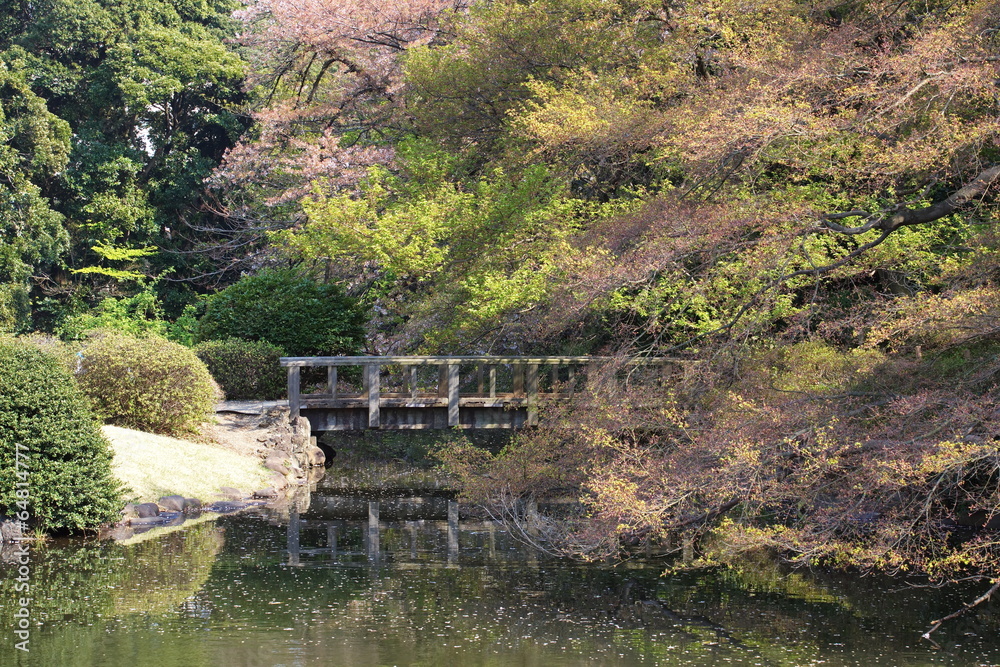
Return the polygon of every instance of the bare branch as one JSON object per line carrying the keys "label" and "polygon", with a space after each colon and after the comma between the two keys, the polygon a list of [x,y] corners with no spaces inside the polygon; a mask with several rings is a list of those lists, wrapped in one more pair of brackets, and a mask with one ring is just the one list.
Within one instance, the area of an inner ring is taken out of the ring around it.
{"label": "bare branch", "polygon": [[982,595],[971,602],[964,605],[958,610],[938,620],[934,621],[929,629],[921,637],[930,641],[930,635],[941,627],[943,623],[961,616],[977,606],[989,600],[994,593],[1000,589],[1000,579],[993,584],[993,586]]}

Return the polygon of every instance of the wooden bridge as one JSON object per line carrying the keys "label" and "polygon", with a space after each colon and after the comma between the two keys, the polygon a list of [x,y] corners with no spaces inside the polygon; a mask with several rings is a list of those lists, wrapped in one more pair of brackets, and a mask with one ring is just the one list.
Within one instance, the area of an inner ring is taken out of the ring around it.
{"label": "wooden bridge", "polygon": [[[538,424],[538,407],[547,401],[568,399],[592,379],[595,368],[622,361],[606,357],[573,356],[356,356],[352,357],[282,357],[280,364],[288,368],[288,400],[292,417],[306,416],[315,431],[382,429],[398,430],[459,428],[470,429],[513,429]],[[652,375],[658,384],[665,374],[676,368],[680,360],[660,358],[638,358],[624,362],[629,378]],[[312,391],[303,394],[304,387]]]}

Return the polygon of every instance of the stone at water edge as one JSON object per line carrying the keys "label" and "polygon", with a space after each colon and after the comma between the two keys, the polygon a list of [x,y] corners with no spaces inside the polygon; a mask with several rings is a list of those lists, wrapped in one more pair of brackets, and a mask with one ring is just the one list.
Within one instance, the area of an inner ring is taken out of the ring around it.
{"label": "stone at water edge", "polygon": [[147,518],[159,516],[160,512],[159,506],[155,503],[143,503],[135,506],[135,511],[138,518]]}
{"label": "stone at water edge", "polygon": [[306,460],[306,464],[311,467],[317,467],[324,466],[326,462],[326,454],[322,449],[315,445],[309,445],[304,449],[304,453]]}
{"label": "stone at water edge", "polygon": [[271,487],[277,491],[283,490],[289,486],[288,478],[284,475],[278,472],[273,472],[269,480]]}
{"label": "stone at water edge", "polygon": [[291,473],[292,469],[287,463],[287,459],[281,456],[271,455],[264,462],[265,467],[282,475],[287,475]]}
{"label": "stone at water edge", "polygon": [[253,495],[254,498],[275,498],[278,496],[278,492],[272,488],[268,488],[256,491],[255,491]]}
{"label": "stone at water edge", "polygon": [[235,512],[244,509],[251,505],[244,502],[234,502],[218,501],[204,508],[205,511],[226,514]]}
{"label": "stone at water edge", "polygon": [[241,500],[246,496],[243,492],[233,487],[225,486],[219,487],[219,493],[228,500]]}
{"label": "stone at water edge", "polygon": [[180,495],[173,495],[169,496],[166,496],[159,499],[157,504],[162,508],[171,511],[182,512],[184,509],[185,498]]}
{"label": "stone at water edge", "polygon": [[199,499],[195,498],[184,498],[183,509],[184,513],[196,512],[200,511],[202,507],[202,503]]}
{"label": "stone at water edge", "polygon": [[5,517],[0,517],[0,543],[11,543],[17,540],[21,535],[20,530],[15,522],[7,520]]}

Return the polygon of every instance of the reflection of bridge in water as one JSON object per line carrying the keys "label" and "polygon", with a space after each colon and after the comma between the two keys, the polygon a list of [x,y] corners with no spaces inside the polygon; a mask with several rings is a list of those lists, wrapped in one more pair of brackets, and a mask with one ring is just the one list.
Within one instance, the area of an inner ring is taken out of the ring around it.
{"label": "reflection of bridge in water", "polygon": [[[317,498],[304,517],[295,506],[290,510],[286,534],[289,565],[299,565],[303,556],[328,558],[335,561],[365,559],[374,565],[390,558],[397,563],[407,562],[416,563],[422,560],[439,560],[445,554],[449,564],[458,564],[461,532],[468,549],[471,535],[477,537],[475,551],[487,551],[487,557],[496,557],[496,524],[488,521],[464,521],[460,527],[458,502],[446,498],[420,497],[365,500],[357,496],[343,499],[332,512],[323,501],[333,498]],[[355,515],[360,504],[365,504],[367,522]],[[313,546],[303,546],[303,534],[308,537]],[[437,534],[444,538],[444,543],[426,536]],[[385,534],[391,539],[382,540]]]}
{"label": "reflection of bridge in water", "polygon": [[[593,382],[599,371],[618,365],[624,383],[644,382],[659,385],[680,367],[681,360],[662,358],[635,358],[624,361],[606,357],[576,356],[368,356],[360,357],[283,357],[280,364],[288,368],[288,399],[292,417],[306,416],[315,431],[347,431],[371,429],[401,430],[458,428],[469,429],[513,429],[537,424],[539,407],[548,401],[569,399]],[[317,390],[303,394],[303,385]]]}

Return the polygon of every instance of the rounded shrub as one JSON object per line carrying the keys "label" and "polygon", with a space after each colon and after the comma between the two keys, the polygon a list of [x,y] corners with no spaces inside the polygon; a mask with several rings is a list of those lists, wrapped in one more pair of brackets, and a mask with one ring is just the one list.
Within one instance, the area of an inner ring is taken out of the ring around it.
{"label": "rounded shrub", "polygon": [[94,337],[83,348],[77,372],[79,384],[92,402],[95,410],[102,418],[117,425],[147,431],[176,434],[193,431],[212,411],[220,393],[205,365],[191,349],[155,336],[140,338],[107,331]]}
{"label": "rounded shrub", "polygon": [[290,356],[332,355],[353,354],[363,347],[366,314],[356,300],[349,297],[337,285],[320,283],[293,270],[269,270],[247,277],[207,298],[205,312],[198,325],[198,340],[236,338],[265,341],[281,348]]}
{"label": "rounded shrub", "polygon": [[79,531],[93,528],[116,519],[123,503],[121,484],[113,477],[111,449],[76,382],[60,361],[27,343],[10,338],[0,337],[0,514],[13,518],[22,510],[29,515],[29,527],[46,531]]}
{"label": "rounded shrub", "polygon": [[204,362],[212,376],[221,386],[228,399],[235,400],[253,399],[268,400],[281,398],[286,391],[286,371],[278,364],[283,351],[278,347],[264,341],[248,341],[236,338],[203,342],[194,347],[195,354]]}

